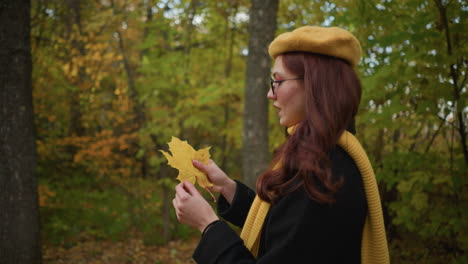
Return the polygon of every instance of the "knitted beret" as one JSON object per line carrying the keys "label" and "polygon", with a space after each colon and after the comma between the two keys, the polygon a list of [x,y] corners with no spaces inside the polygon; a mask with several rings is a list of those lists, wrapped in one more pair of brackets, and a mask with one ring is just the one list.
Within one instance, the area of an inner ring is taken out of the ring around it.
{"label": "knitted beret", "polygon": [[349,32],[343,29],[334,27],[303,26],[291,32],[288,32],[278,35],[269,46],[269,55],[274,58],[283,53],[297,51],[316,53],[337,57],[346,60],[354,67],[358,64],[361,56],[361,47],[359,41]]}

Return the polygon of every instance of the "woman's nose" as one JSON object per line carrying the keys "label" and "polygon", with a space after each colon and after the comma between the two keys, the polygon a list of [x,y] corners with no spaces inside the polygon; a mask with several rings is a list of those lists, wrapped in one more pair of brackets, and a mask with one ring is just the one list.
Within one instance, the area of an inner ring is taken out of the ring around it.
{"label": "woman's nose", "polygon": [[276,98],[276,95],[274,94],[273,93],[271,86],[270,89],[269,89],[267,94],[267,98],[273,100]]}

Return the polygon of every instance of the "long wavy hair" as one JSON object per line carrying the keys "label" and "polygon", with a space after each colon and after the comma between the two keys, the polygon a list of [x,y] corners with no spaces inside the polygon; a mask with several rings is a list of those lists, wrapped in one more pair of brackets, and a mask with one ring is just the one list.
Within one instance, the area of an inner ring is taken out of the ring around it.
{"label": "long wavy hair", "polygon": [[[313,200],[323,204],[331,204],[335,201],[334,196],[342,184],[342,178],[332,176],[331,169],[331,164],[328,154],[335,147],[340,136],[348,126],[354,122],[354,118],[357,113],[361,96],[361,84],[352,66],[344,60],[337,58],[319,54],[299,52],[281,54],[284,67],[296,76],[303,76],[303,83],[305,91],[305,118],[296,127],[294,133],[287,137],[286,142],[277,149],[269,168],[259,177],[256,187],[258,195],[265,201],[274,203],[280,198],[300,188],[304,188],[308,196]],[[275,165],[281,162],[281,166]]]}

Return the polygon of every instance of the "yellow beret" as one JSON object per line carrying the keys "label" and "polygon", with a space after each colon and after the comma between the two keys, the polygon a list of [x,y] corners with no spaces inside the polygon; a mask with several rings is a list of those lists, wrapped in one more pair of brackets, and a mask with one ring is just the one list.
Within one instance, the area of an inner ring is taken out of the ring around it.
{"label": "yellow beret", "polygon": [[337,57],[348,61],[353,67],[357,65],[361,56],[361,47],[359,42],[356,37],[349,32],[343,29],[334,27],[303,26],[291,32],[287,32],[279,35],[273,40],[269,47],[269,53],[271,57],[275,58],[282,53],[298,51],[316,53]]}

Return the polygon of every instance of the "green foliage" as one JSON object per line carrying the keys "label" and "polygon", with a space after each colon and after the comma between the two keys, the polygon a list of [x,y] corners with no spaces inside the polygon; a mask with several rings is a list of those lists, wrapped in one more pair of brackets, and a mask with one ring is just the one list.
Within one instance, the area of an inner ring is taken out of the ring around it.
{"label": "green foliage", "polygon": [[[386,211],[393,261],[433,263],[447,262],[456,263],[467,249],[466,223],[462,219],[466,218],[467,201],[466,190],[468,183],[466,179],[467,164],[462,149],[464,143],[456,129],[462,123],[467,124],[465,103],[466,90],[454,84],[455,79],[448,69],[456,65],[461,75],[466,75],[466,63],[462,62],[467,50],[461,43],[466,42],[466,38],[457,33],[462,24],[466,27],[466,6],[460,1],[358,1],[360,9],[351,11],[352,16],[343,16],[337,21],[361,25],[356,31],[362,42],[365,55],[361,67],[364,93],[358,127],[364,143],[370,152],[382,190],[383,203]],[[460,120],[456,115],[457,111],[465,112]],[[456,89],[461,93],[460,97],[454,96]],[[460,85],[463,78],[459,78],[455,81]],[[444,11],[447,20],[442,16]]]}
{"label": "green foliage", "polygon": [[128,229],[129,223],[129,216],[126,210],[126,202],[120,194],[112,190],[101,190],[93,188],[96,182],[91,179],[78,176],[69,177],[57,184],[47,184],[51,191],[55,192],[53,199],[49,199],[46,205],[41,207],[42,227],[43,235],[47,241],[57,244],[61,244],[68,243],[80,236],[90,236],[98,238],[102,238],[107,237],[115,239],[123,238],[124,231]]}
{"label": "green foliage", "polygon": [[[47,188],[47,192],[39,192],[43,196],[47,196],[41,207],[42,237],[50,244],[70,246],[85,238],[122,240],[127,238],[130,234],[142,237],[144,242],[148,244],[161,244],[166,242],[162,236],[163,224],[161,220],[162,209],[161,184],[153,180],[135,179],[121,183],[108,179],[83,177],[85,175],[75,174],[57,181],[41,181],[40,186]],[[173,238],[186,238],[195,231],[177,223],[174,212],[171,216],[172,229],[174,229]],[[173,189],[174,181],[166,183]]]}

